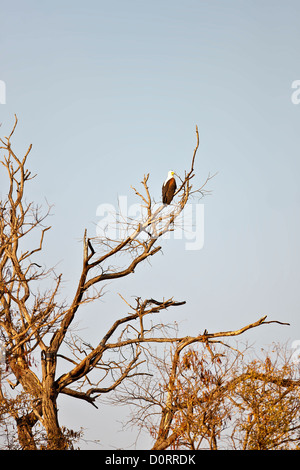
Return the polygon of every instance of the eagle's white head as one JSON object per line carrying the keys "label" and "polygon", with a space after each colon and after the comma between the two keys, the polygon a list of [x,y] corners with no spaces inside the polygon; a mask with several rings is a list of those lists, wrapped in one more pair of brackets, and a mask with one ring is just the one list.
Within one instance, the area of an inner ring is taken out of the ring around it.
{"label": "eagle's white head", "polygon": [[175,174],[174,171],[170,170],[168,173],[167,179],[166,179],[165,183],[172,178],[173,178],[174,174]]}

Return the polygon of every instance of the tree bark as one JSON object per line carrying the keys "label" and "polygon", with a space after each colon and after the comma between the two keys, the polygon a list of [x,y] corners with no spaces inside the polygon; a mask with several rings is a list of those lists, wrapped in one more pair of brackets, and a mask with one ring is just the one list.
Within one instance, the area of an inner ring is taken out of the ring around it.
{"label": "tree bark", "polygon": [[33,435],[32,430],[33,425],[34,425],[37,420],[34,416],[33,417],[31,412],[30,414],[20,418],[17,418],[16,422],[17,426],[18,436],[19,442],[22,448],[22,450],[37,450],[37,449]]}
{"label": "tree bark", "polygon": [[56,354],[52,352],[49,347],[48,351],[42,354],[43,382],[42,407],[43,424],[47,433],[48,445],[48,449],[53,450],[55,449],[60,450],[68,449],[67,441],[62,432],[58,421],[57,402],[57,392],[55,382],[56,360]]}
{"label": "tree bark", "polygon": [[68,447],[67,441],[62,432],[58,421],[56,401],[56,397],[52,396],[48,396],[48,394],[43,397],[43,403],[42,407],[43,413],[43,422],[45,429],[47,433],[48,446],[48,450],[66,450]]}

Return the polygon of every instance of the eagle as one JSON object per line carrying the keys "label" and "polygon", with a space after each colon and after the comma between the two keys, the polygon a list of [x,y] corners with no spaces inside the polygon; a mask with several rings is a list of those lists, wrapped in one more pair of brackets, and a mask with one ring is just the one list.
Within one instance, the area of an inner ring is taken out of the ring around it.
{"label": "eagle", "polygon": [[170,204],[172,200],[177,187],[175,178],[174,177],[174,171],[168,171],[168,176],[164,183],[162,187],[162,202],[165,204]]}

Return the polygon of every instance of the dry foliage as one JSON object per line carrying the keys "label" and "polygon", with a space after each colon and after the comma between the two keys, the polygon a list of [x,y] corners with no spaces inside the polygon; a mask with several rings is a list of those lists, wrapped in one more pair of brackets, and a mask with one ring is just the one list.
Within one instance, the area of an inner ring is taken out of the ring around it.
{"label": "dry foliage", "polygon": [[152,375],[150,380],[137,380],[118,397],[119,402],[134,404],[134,413],[130,423],[139,426],[141,430],[147,430],[154,440],[153,449],[157,450],[170,449],[180,449],[197,450],[203,449],[266,450],[300,450],[300,388],[299,367],[291,360],[291,356],[282,345],[275,346],[271,352],[263,354],[261,358],[253,358],[252,351],[247,349],[241,352],[228,344],[220,346],[210,343],[202,344],[182,348],[180,355],[178,346],[172,344],[169,356],[152,355]]}

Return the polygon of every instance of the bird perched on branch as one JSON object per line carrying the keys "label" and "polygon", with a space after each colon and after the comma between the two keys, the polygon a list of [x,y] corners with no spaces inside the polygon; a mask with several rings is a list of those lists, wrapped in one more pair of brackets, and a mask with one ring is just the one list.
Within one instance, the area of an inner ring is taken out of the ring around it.
{"label": "bird perched on branch", "polygon": [[174,177],[174,171],[168,171],[168,176],[162,187],[162,202],[165,204],[170,204],[172,200],[177,187],[175,178]]}

